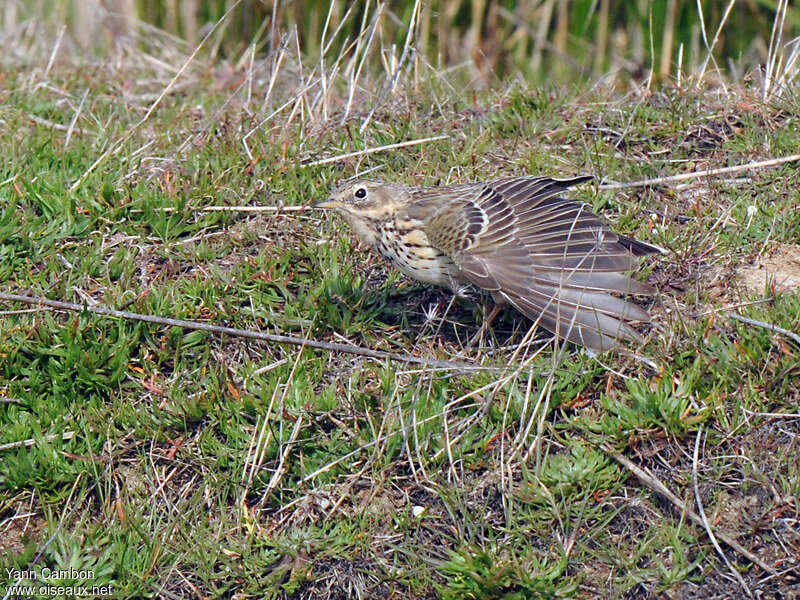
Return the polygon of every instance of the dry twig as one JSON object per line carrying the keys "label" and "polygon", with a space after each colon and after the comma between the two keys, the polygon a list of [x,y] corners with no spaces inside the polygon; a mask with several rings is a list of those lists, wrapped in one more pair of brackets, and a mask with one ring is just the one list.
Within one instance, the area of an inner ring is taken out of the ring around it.
{"label": "dry twig", "polygon": [[484,370],[492,368],[481,365],[439,360],[371,349],[350,344],[332,343],[295,337],[214,325],[201,322],[168,318],[112,309],[99,306],[90,306],[33,296],[0,293],[0,299],[9,302],[17,302],[61,310],[90,312],[96,314],[193,330],[199,330],[220,335],[228,335],[275,343],[287,344],[329,351],[346,353],[384,360],[393,360],[424,365],[428,368],[454,370]]}
{"label": "dry twig", "polygon": [[729,312],[728,316],[743,323],[764,328],[771,331],[782,334],[790,338],[800,346],[800,335],[781,327],[765,322],[749,318],[742,316],[735,312]]}

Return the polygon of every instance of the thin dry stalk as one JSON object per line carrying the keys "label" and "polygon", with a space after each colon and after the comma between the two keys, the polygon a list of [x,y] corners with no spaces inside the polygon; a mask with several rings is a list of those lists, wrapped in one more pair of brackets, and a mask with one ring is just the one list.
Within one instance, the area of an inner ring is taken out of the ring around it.
{"label": "thin dry stalk", "polygon": [[788,0],[779,0],[771,32],[764,71],[764,76],[762,84],[762,100],[767,101],[774,89],[774,81],[777,75],[779,64],[781,60],[780,48],[782,39]]}
{"label": "thin dry stalk", "polygon": [[422,144],[440,140],[449,139],[449,135],[441,135],[431,137],[412,140],[351,152],[319,160],[304,163],[300,166],[316,166],[340,161],[360,156],[390,150]]}
{"label": "thin dry stalk", "polygon": [[[713,55],[714,49],[719,39],[719,37],[725,25],[736,0],[730,0],[722,17],[714,36],[713,40],[709,46],[703,14],[701,0],[697,0],[698,11],[701,27],[703,39],[707,50],[707,55],[701,67],[697,80],[698,84],[702,83],[709,60],[713,63],[716,70],[719,74],[719,68]],[[727,95],[727,89],[721,76],[719,80]]]}
{"label": "thin dry stalk", "polygon": [[702,423],[698,429],[695,442],[692,464],[692,480],[697,510],[707,534],[716,551],[745,592],[748,597],[752,597],[752,592],[749,588],[739,572],[732,565],[718,543],[715,535],[706,515],[702,503],[699,489],[698,478],[699,449],[703,431]]}
{"label": "thin dry stalk", "polygon": [[271,398],[263,419],[260,419],[260,428],[258,421],[251,439],[242,469],[241,481],[245,483],[241,498],[240,504],[243,505],[251,484],[256,473],[260,468],[263,462],[263,458],[271,440],[272,431],[269,427],[269,422],[277,395],[279,386],[275,385]]}
{"label": "thin dry stalk", "polygon": [[[302,413],[297,416],[293,430],[287,443],[284,449],[280,454],[279,462],[262,496],[260,503],[263,504],[279,484],[285,471],[287,458],[296,441],[298,435],[303,421],[303,415]],[[289,389],[290,389],[305,346],[302,346],[298,353],[293,366],[284,385],[283,393],[280,402],[281,409],[280,414],[283,414],[283,410]],[[265,423],[268,418],[269,415],[265,415]]]}
{"label": "thin dry stalk", "polygon": [[788,0],[779,0],[771,32],[766,61],[764,66],[762,78],[762,99],[766,102],[774,98],[779,98],[786,92],[788,87],[796,78],[800,70],[800,38],[796,38],[787,44],[786,48],[790,48],[787,53],[782,44],[785,21],[788,8]]}
{"label": "thin dry stalk", "polygon": [[712,177],[719,175],[739,172],[747,170],[771,167],[790,162],[795,162],[800,161],[800,153],[788,156],[726,167],[697,171],[670,176],[649,179],[632,182],[619,183],[615,182],[602,184],[598,186],[598,190],[607,190],[660,185],[689,180],[694,180]]}
{"label": "thin dry stalk", "polygon": [[677,11],[677,0],[668,0],[666,9],[664,29],[662,39],[661,57],[659,69],[659,75],[666,78],[670,73],[672,50],[674,42],[674,34]]}
{"label": "thin dry stalk", "polygon": [[59,30],[59,32],[55,42],[46,67],[43,75],[43,79],[47,79],[48,76],[54,62],[62,41],[64,34],[66,30],[66,25],[62,25]]}
{"label": "thin dry stalk", "polygon": [[[349,117],[361,74],[367,58],[385,7],[384,3],[378,3],[376,11],[371,24],[367,41],[365,47],[361,48],[364,37],[365,26],[370,2],[367,2],[361,29],[361,33],[358,37],[358,42],[349,66],[345,71],[346,75],[349,70],[348,81],[348,96],[341,122],[343,125]],[[358,65],[353,72],[353,66],[359,57]]]}
{"label": "thin dry stalk", "polygon": [[270,77],[262,104],[262,111],[266,111],[268,105],[284,59],[286,55],[286,51],[288,44],[288,39],[284,38],[281,42],[277,50],[277,52],[273,53],[272,61],[272,65]]}
{"label": "thin dry stalk", "polygon": [[79,104],[77,109],[74,114],[67,129],[67,133],[65,137],[64,146],[65,150],[68,147],[77,121],[83,109],[86,99],[88,95],[89,89],[87,88],[84,93]]}
{"label": "thin dry stalk", "polygon": [[[37,444],[38,440],[33,438],[2,444],[0,444],[0,451],[3,451],[15,449],[22,447],[30,448]],[[49,443],[59,439],[66,441],[73,438],[75,435],[75,431],[67,431],[61,434],[49,434],[43,437],[43,441]],[[10,399],[3,399],[3,402],[16,403],[16,402]]]}
{"label": "thin dry stalk", "polygon": [[[200,212],[247,212],[251,213],[272,212],[303,212],[309,210],[310,206],[301,206],[209,206],[196,209]],[[176,212],[178,209],[174,207],[165,207],[160,210],[163,212]]]}
{"label": "thin dry stalk", "polygon": [[388,94],[394,93],[400,73],[410,51],[418,17],[420,13],[421,5],[421,0],[416,0],[412,12],[403,49],[400,60],[396,64],[391,67],[391,75],[389,81],[381,93],[368,114],[364,119],[360,127],[359,131],[362,135],[373,118],[375,112]]}
{"label": "thin dry stalk", "polygon": [[650,68],[648,72],[648,76],[644,88],[649,96],[654,77],[655,69],[655,63],[656,59],[655,54],[654,37],[653,24],[652,7],[651,5],[648,15],[648,33],[650,56]]}

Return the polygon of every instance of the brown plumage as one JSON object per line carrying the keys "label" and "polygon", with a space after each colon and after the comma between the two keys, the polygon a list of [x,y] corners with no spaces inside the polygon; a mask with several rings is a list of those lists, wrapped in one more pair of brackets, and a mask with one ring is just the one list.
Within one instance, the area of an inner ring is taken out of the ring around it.
{"label": "brown plumage", "polygon": [[338,210],[362,240],[411,277],[455,290],[466,282],[491,292],[500,306],[507,301],[550,332],[598,352],[617,346],[620,340],[641,341],[641,337],[630,323],[650,321],[647,310],[614,294],[652,295],[655,289],[626,275],[637,267],[639,256],[661,252],[661,248],[616,234],[584,204],[559,197],[561,192],[592,177],[558,180],[546,177],[517,177],[490,182],[438,187],[411,187],[370,180],[355,181],[337,188],[329,199],[314,206]]}

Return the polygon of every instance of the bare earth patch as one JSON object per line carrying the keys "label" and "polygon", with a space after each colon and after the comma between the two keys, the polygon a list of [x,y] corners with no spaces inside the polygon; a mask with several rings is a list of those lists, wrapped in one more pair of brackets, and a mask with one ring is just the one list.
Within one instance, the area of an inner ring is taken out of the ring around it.
{"label": "bare earth patch", "polygon": [[738,277],[747,290],[754,294],[762,295],[767,286],[773,286],[780,291],[791,291],[800,289],[800,245],[781,245],[769,256],[760,257],[754,264],[743,267],[738,270]]}

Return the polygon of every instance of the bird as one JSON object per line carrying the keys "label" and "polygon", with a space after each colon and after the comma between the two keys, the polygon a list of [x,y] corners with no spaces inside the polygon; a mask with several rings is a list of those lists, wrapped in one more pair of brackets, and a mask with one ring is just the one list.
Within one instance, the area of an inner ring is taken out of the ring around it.
{"label": "bird", "polygon": [[629,276],[637,268],[639,257],[666,252],[660,247],[616,233],[585,204],[561,196],[568,189],[592,179],[592,175],[558,179],[545,176],[519,176],[490,181],[441,186],[419,187],[368,179],[349,181],[335,188],[329,198],[312,206],[337,211],[360,239],[411,278],[458,292],[467,283],[491,293],[496,305],[483,324],[487,326],[507,303],[555,336],[598,353],[624,346],[624,342],[642,343],[643,337],[632,325],[651,321],[647,310],[624,296],[654,296],[656,289]]}

